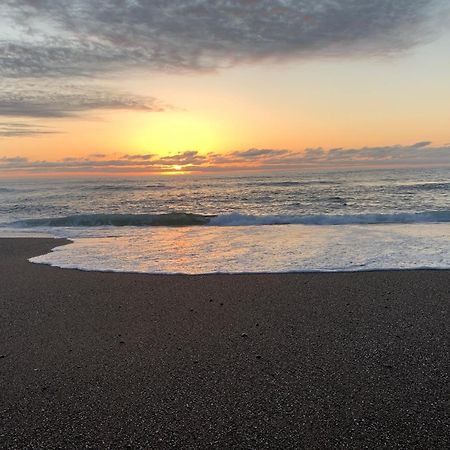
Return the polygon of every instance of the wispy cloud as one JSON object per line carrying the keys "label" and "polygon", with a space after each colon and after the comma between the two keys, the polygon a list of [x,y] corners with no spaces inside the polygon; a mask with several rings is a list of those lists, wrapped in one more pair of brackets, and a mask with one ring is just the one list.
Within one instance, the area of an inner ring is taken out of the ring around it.
{"label": "wispy cloud", "polygon": [[269,158],[284,156],[291,152],[288,150],[261,149],[250,149],[245,151],[236,151],[231,154],[234,157],[243,160],[266,159],[271,159]]}
{"label": "wispy cloud", "polygon": [[[130,0],[125,1],[107,0],[96,2],[89,0],[2,0],[0,10],[0,115],[13,117],[56,118],[73,117],[95,110],[123,109],[153,112],[165,110],[169,107],[153,97],[147,98],[105,87],[101,80],[113,76],[122,71],[136,69],[154,71],[206,71],[254,61],[320,57],[365,57],[393,54],[411,48],[436,36],[439,32],[438,22],[447,16],[449,6],[446,0],[177,0],[166,1]],[[245,156],[236,154],[237,159]]]}
{"label": "wispy cloud", "polygon": [[10,166],[14,168],[15,167],[20,167],[29,163],[29,162],[28,158],[17,156],[15,157],[0,157],[0,167],[6,167]]}
{"label": "wispy cloud", "polygon": [[92,110],[113,110],[117,109],[159,112],[169,107],[154,98],[138,96],[125,93],[116,92],[97,86],[86,83],[71,84],[62,82],[23,82],[2,80],[0,84],[0,116],[17,117],[54,118],[73,117]]}
{"label": "wispy cloud", "polygon": [[41,126],[32,124],[17,122],[0,122],[0,138],[15,137],[24,137],[44,135],[59,133],[57,130],[50,129],[46,127]]}
{"label": "wispy cloud", "polygon": [[197,70],[212,69],[242,62],[273,58],[292,58],[318,56],[349,56],[390,54],[407,49],[430,38],[436,31],[436,16],[449,6],[445,0],[224,0],[125,1],[107,0],[100,2],[81,0],[69,2],[62,0],[3,0],[4,30],[14,27],[13,39],[4,35],[0,43],[0,74],[11,77],[85,76],[123,68],[138,67],[161,70]]}
{"label": "wispy cloud", "polygon": [[318,148],[301,151],[271,149],[251,149],[247,151],[236,151],[223,154],[210,153],[203,155],[195,151],[188,151],[166,156],[159,156],[155,153],[141,155],[137,154],[120,155],[115,158],[109,158],[105,153],[99,156],[93,155],[85,158],[69,157],[56,161],[36,161],[23,157],[0,158],[0,173],[6,174],[18,172],[25,173],[116,173],[160,173],[170,171],[176,166],[182,166],[184,171],[197,173],[206,172],[274,171],[359,168],[382,167],[405,167],[450,166],[450,146],[433,146],[428,142],[422,142],[406,146],[347,148],[326,149]]}
{"label": "wispy cloud", "polygon": [[153,154],[127,154],[121,157],[123,159],[131,161],[147,161],[152,159],[156,156]]}

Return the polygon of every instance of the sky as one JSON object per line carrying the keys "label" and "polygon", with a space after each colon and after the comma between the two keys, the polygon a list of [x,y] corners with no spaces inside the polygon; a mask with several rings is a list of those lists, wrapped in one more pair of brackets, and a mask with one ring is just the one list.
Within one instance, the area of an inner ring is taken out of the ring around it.
{"label": "sky", "polygon": [[3,0],[0,5],[0,176],[86,175],[213,173],[361,168],[450,166],[450,3],[446,0],[105,0]]}

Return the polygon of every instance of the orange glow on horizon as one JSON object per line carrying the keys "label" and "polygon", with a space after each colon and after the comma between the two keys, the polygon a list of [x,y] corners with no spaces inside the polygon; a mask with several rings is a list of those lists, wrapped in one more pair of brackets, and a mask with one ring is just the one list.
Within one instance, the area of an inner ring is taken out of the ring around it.
{"label": "orange glow on horizon", "polygon": [[192,172],[176,171],[163,171],[165,172],[156,173],[152,173],[152,175],[157,176],[161,175],[168,176],[173,176],[189,174]]}
{"label": "orange glow on horizon", "polygon": [[[448,102],[444,101],[450,94],[448,75],[450,67],[448,58],[443,58],[450,44],[450,34],[433,46],[420,49],[397,60],[304,61],[300,64],[290,63],[236,65],[223,70],[199,74],[173,73],[149,73],[137,71],[103,80],[107,89],[128,92],[139,96],[160,99],[164,106],[162,110],[118,109],[92,109],[59,117],[26,117],[4,116],[0,124],[0,158],[24,158],[30,161],[55,162],[71,159],[96,159],[125,159],[124,155],[142,155],[141,162],[150,154],[155,159],[174,156],[189,151],[198,151],[200,155],[214,154],[218,156],[254,149],[284,149],[301,152],[305,149],[357,148],[411,145],[415,142],[430,141],[436,146],[447,146],[450,141]],[[149,168],[150,175],[210,172],[223,170],[217,162],[203,172],[202,166],[190,170],[186,161],[173,158],[163,167]],[[100,164],[85,172],[86,176],[100,174],[106,176],[128,175],[128,166],[116,171],[112,167],[102,170]],[[50,176],[51,166],[45,174],[38,169],[27,171],[18,167],[15,173],[0,169],[0,177],[16,176]],[[73,167],[72,171],[53,172],[51,176],[80,176]],[[259,170],[254,164],[248,163],[238,169],[242,172]],[[8,134],[8,124],[16,124],[21,132]],[[144,168],[130,169],[131,175],[144,175]],[[181,170],[170,164],[183,165]],[[370,161],[365,167],[375,167]],[[226,165],[233,171],[233,163]]]}

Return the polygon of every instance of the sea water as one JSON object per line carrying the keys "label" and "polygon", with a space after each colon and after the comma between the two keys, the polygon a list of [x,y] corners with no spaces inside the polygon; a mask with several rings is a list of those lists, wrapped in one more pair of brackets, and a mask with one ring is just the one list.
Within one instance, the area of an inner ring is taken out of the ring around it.
{"label": "sea water", "polygon": [[75,241],[70,245],[55,248],[50,254],[32,258],[32,262],[48,264],[58,267],[108,271],[154,273],[224,273],[369,270],[423,268],[450,268],[450,169],[401,170],[268,174],[237,176],[180,176],[125,178],[29,179],[0,179],[0,236],[44,236],[65,237]]}

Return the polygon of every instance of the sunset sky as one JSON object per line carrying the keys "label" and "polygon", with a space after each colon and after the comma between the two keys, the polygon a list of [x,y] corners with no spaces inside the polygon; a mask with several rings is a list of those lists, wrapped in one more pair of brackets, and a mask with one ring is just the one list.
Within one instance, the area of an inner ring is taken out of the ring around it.
{"label": "sunset sky", "polygon": [[0,175],[109,174],[195,173],[348,168],[353,167],[407,167],[450,166],[450,3],[446,0],[109,0],[94,2],[87,0],[2,0],[0,10]]}

